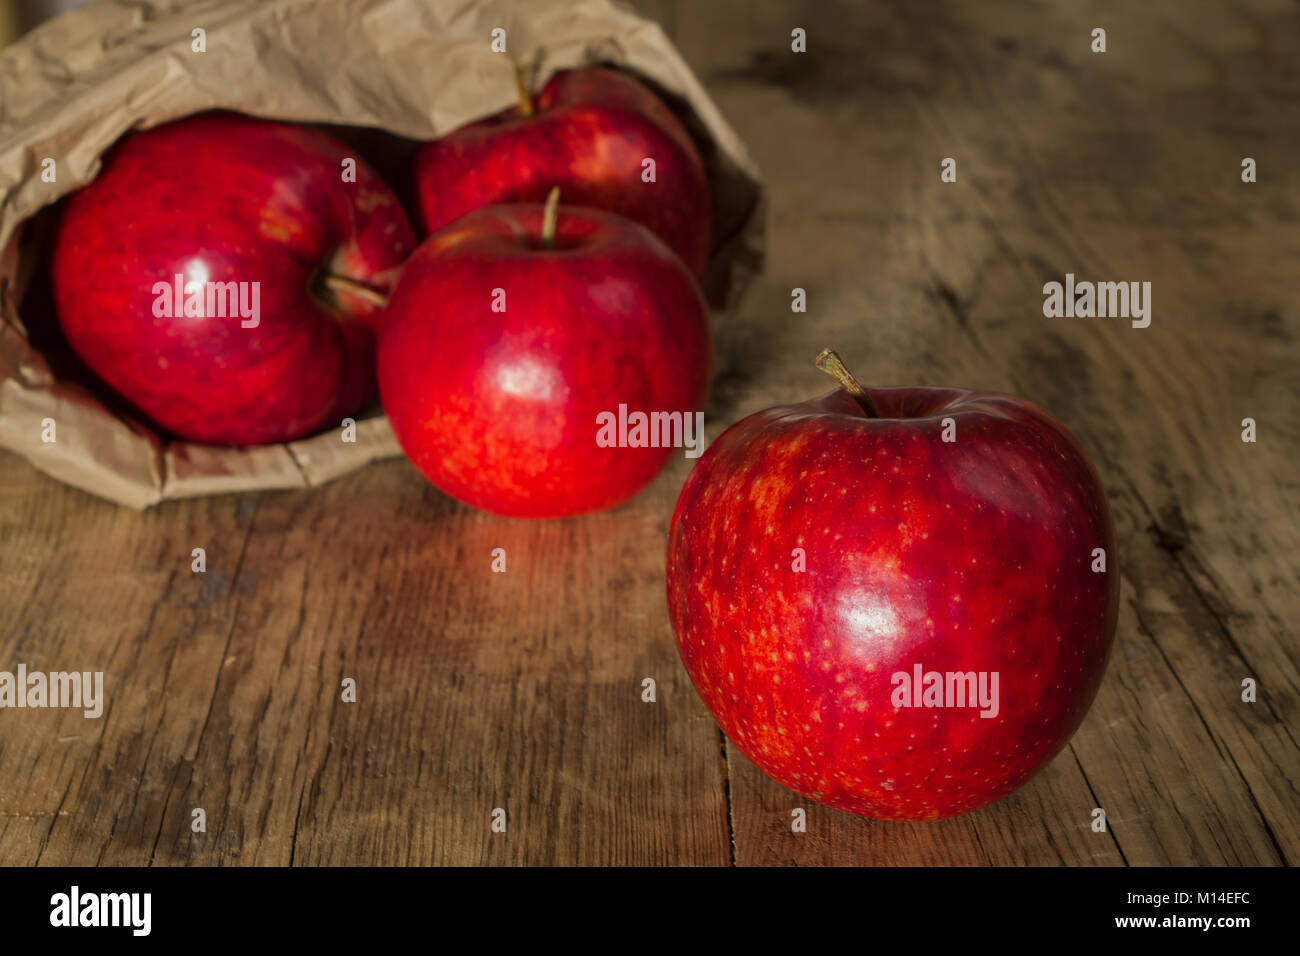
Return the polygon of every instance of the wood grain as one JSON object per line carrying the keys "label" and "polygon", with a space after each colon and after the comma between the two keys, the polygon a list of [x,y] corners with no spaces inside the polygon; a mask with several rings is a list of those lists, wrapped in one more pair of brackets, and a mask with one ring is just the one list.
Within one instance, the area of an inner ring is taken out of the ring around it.
{"label": "wood grain", "polygon": [[[1081,437],[1103,475],[1120,531],[1123,611],[1109,676],[1085,726],[1043,776],[1003,804],[936,828],[861,822],[831,811],[812,809],[808,835],[790,834],[789,808],[804,804],[729,752],[739,862],[1295,863],[1297,858],[1296,579],[1295,479],[1287,464],[1296,449],[1295,302],[1289,259],[1297,250],[1291,164],[1297,133],[1275,121],[1295,87],[1293,9],[1281,4],[1209,9],[1178,3],[1108,8],[1105,14],[1041,5],[877,5],[866,10],[835,3],[747,18],[715,4],[692,6],[677,35],[692,63],[709,55],[724,64],[703,77],[748,138],[774,188],[769,272],[745,328],[767,322],[752,338],[795,356],[834,344],[866,382],[956,384],[1017,392],[1047,406]],[[1041,285],[1068,272],[1081,278],[1153,281],[1155,318],[1147,330],[1107,320],[1043,319]],[[763,399],[785,399],[815,386],[791,363],[765,370]],[[796,24],[814,38],[802,59],[774,45]],[[1238,177],[1245,154],[1275,170],[1268,182],[1245,186]],[[810,315],[791,317],[780,307],[793,286],[809,288]],[[1268,442],[1242,444],[1240,420],[1270,421]],[[1250,675],[1270,689],[1256,705],[1240,703],[1240,680]],[[1099,18],[1109,30],[1109,52],[1092,55],[1088,39]],[[938,165],[948,155],[958,159],[958,183],[941,184]],[[1087,824],[1096,805],[1108,810],[1110,833],[1095,834]]]}
{"label": "wood grain", "polygon": [[[866,383],[963,385],[1017,392],[1045,406],[1075,431],[1098,465],[1117,519],[1122,593],[1116,647],[1099,697],[1080,732],[1041,775],[1007,800],[967,817],[922,826],[861,820],[819,807],[768,780],[722,738],[679,665],[666,614],[662,562],[667,520],[690,463],[679,458],[636,502],[608,514],[551,524],[507,521],[472,512],[435,492],[404,461],[379,464],[323,488],[169,503],[140,515],[54,483],[12,454],[0,458],[0,668],[105,670],[108,707],[100,721],[64,711],[0,710],[0,864],[1294,864],[1300,861],[1300,749],[1296,745],[1300,540],[1297,500],[1297,176],[1300,130],[1289,120],[1300,86],[1294,4],[1277,2],[1102,4],[777,2],[645,0],[753,151],[770,184],[769,264],[718,345],[725,359],[707,411],[710,436],[751,411],[825,390],[811,358],[833,344]],[[1042,283],[1064,277],[1153,282],[1153,323],[1042,317]],[[1260,182],[1240,183],[1241,157],[1257,158]],[[1088,51],[1092,26],[1108,29],[1108,53]],[[809,53],[789,52],[793,27],[808,30]],[[958,182],[940,183],[940,159],[957,159]],[[790,313],[792,288],[808,290],[808,313]],[[208,572],[190,572],[193,547],[207,548]],[[1258,421],[1259,443],[1240,442],[1245,416]],[[791,809],[807,809],[807,833],[791,833]],[[1258,703],[1240,701],[1244,677],[1259,682]],[[207,833],[190,832],[193,808],[207,811]],[[344,677],[356,679],[357,703],[339,699]],[[657,702],[641,701],[643,678],[657,681]],[[507,810],[506,833],[490,830],[495,807]],[[1093,808],[1106,809],[1108,831],[1091,830]],[[496,547],[507,550],[506,573],[489,568]]]}

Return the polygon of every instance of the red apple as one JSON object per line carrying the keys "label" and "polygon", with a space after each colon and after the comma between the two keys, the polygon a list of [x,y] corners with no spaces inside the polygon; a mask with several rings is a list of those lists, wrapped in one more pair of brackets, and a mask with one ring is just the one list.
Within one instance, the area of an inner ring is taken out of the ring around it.
{"label": "red apple", "polygon": [[163,429],[185,439],[214,444],[257,444],[297,439],[341,420],[374,393],[374,328],[384,296],[414,245],[414,235],[396,198],[367,165],[356,160],[355,182],[344,182],[344,160],[354,156],[343,144],[311,128],[213,112],[128,136],[109,153],[97,178],[69,199],[52,252],[54,297],[60,323],[71,346],[100,377]]}
{"label": "red apple", "polygon": [[553,202],[492,207],[465,216],[424,242],[409,261],[389,302],[381,330],[378,357],[379,389],[395,434],[409,458],[439,489],[477,508],[509,516],[558,517],[605,509],[628,499],[652,479],[675,449],[664,447],[602,447],[598,442],[599,416],[620,410],[690,414],[703,399],[712,362],[706,310],[693,280],[679,258],[647,230],[626,219],[588,208],[557,208]]}
{"label": "red apple", "polygon": [[[420,207],[427,230],[433,232],[476,209],[495,204],[544,200],[551,187],[559,185],[567,205],[589,206],[622,215],[650,229],[678,253],[698,278],[708,265],[712,222],[711,198],[703,164],[687,131],[669,109],[643,85],[627,75],[605,69],[587,68],[557,74],[533,101],[521,81],[521,104],[503,114],[466,126],[421,147],[416,159],[416,173]],[[642,182],[643,160],[655,160],[655,182]]]}
{"label": "red apple", "polygon": [[827,352],[845,388],[808,401],[752,414],[719,437],[689,475],[671,522],[667,566],[668,600],[680,654],[701,697],[731,740],[759,768],[789,788],[830,807],[880,819],[931,820],[976,810],[1022,786],[1062,748],[1085,715],[1102,678],[1116,622],[1118,582],[1113,524],[1101,483],[1077,441],[1050,415],[1023,399],[997,393],[922,386],[862,389]]}

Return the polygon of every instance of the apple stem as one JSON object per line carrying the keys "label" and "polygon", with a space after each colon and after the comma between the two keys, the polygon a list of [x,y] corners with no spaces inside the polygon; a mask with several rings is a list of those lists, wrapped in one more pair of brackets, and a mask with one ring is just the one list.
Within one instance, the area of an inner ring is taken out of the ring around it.
{"label": "apple stem", "polygon": [[560,186],[554,186],[549,192],[545,203],[541,239],[543,249],[548,250],[553,249],[558,220],[558,210],[560,195]]}
{"label": "apple stem", "polygon": [[326,288],[337,293],[346,293],[369,303],[380,309],[386,308],[387,296],[378,290],[359,281],[334,273],[324,273],[321,278],[321,284]]}
{"label": "apple stem", "polygon": [[833,377],[845,391],[854,397],[870,418],[880,418],[880,414],[866,390],[851,373],[834,350],[827,348],[822,351],[815,360],[814,365]]}
{"label": "apple stem", "polygon": [[528,72],[525,66],[521,63],[515,63],[515,78],[520,110],[523,116],[531,116],[535,114],[535,106],[530,92]]}

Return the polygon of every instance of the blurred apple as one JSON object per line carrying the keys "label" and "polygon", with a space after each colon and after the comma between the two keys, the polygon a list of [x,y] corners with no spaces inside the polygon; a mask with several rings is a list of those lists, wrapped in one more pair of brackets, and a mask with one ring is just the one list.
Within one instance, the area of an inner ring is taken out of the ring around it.
{"label": "blurred apple", "polygon": [[[608,69],[589,68],[558,73],[534,100],[520,81],[521,105],[496,116],[468,125],[421,147],[416,160],[417,189],[425,227],[431,234],[475,209],[494,204],[544,200],[552,186],[559,186],[567,206],[588,206],[619,214],[650,229],[681,257],[698,278],[708,265],[712,224],[711,198],[703,163],[687,131],[663,102],[634,78]],[[643,162],[654,159],[655,182],[643,182]]]}

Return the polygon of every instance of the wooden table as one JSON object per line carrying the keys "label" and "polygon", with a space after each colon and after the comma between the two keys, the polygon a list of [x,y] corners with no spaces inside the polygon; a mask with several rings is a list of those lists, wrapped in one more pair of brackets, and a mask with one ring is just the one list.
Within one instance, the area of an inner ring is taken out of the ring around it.
{"label": "wooden table", "polygon": [[[663,565],[666,524],[690,463],[681,457],[630,506],[579,520],[529,524],[476,513],[437,493],[404,461],[390,461],[310,492],[249,494],[173,503],[139,514],[53,482],[13,455],[0,455],[0,667],[104,669],[109,707],[100,721],[58,711],[0,711],[0,864],[47,864],[1245,864],[1300,863],[1298,709],[1297,308],[1300,46],[1293,2],[1074,4],[646,1],[753,151],[770,185],[769,261],[718,346],[725,363],[707,411],[710,438],[744,414],[827,389],[811,358],[833,344],[867,382],[952,384],[1017,392],[1049,408],[1077,434],[1098,466],[1117,517],[1122,592],[1116,647],[1099,698],[1068,748],[1018,794],[973,815],[934,824],[875,823],[821,808],[769,781],[725,741],[681,669],[665,609]],[[1086,279],[1152,281],[1152,323],[1044,317],[1042,285],[1069,272]],[[790,53],[792,28],[807,29],[809,53]],[[1090,53],[1092,27],[1106,27],[1108,52]],[[207,548],[208,572],[190,572],[193,547]],[[807,289],[808,313],[791,313],[792,288]],[[807,808],[807,833],[791,833],[791,809]],[[957,183],[940,182],[942,158],[957,159]],[[1257,159],[1259,182],[1243,184],[1240,162]],[[506,548],[507,573],[491,573],[491,551]],[[641,701],[642,678],[657,680],[658,702]],[[356,679],[358,702],[340,701],[343,678]],[[1258,681],[1258,702],[1240,700],[1245,677]],[[1242,443],[1244,417],[1257,421],[1258,442]],[[507,833],[490,829],[496,807],[507,810]],[[208,831],[191,832],[192,810],[202,807]],[[1091,829],[1094,807],[1106,810],[1107,832]]]}

